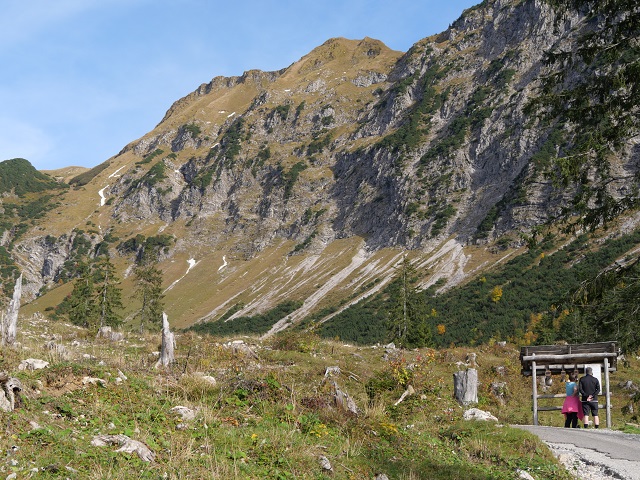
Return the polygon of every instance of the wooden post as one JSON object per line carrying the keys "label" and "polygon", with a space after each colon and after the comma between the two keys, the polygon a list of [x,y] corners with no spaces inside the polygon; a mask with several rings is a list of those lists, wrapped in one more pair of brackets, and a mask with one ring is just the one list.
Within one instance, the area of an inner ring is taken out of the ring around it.
{"label": "wooden post", "polygon": [[604,371],[606,394],[605,398],[606,404],[606,427],[610,429],[612,425],[611,412],[611,404],[610,406],[611,401],[609,379],[609,363],[607,358],[604,358]]}
{"label": "wooden post", "polygon": [[535,359],[532,364],[532,387],[533,409],[533,425],[538,425],[538,416],[537,393],[537,375],[536,364]]}

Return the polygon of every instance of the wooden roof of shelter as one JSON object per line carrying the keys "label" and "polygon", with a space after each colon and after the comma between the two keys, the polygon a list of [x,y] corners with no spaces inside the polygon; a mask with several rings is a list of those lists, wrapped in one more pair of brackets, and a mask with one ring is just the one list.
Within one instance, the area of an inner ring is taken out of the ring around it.
{"label": "wooden roof of shelter", "polygon": [[520,358],[522,369],[522,374],[528,376],[532,375],[532,363],[536,362],[536,371],[537,375],[544,374],[545,370],[550,370],[553,375],[564,371],[568,373],[574,369],[581,369],[588,364],[603,363],[604,359],[608,360],[610,373],[617,370],[617,358],[619,354],[617,342],[601,342],[596,343],[565,345],[555,345],[527,346],[521,347]]}

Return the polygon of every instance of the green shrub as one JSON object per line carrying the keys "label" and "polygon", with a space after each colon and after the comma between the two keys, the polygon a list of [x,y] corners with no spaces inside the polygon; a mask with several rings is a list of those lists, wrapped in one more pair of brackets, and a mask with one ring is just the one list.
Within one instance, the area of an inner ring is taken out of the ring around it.
{"label": "green shrub", "polygon": [[320,342],[320,337],[316,334],[312,332],[293,329],[288,329],[273,336],[270,342],[270,346],[275,350],[288,351],[293,351],[303,353],[308,353],[314,350]]}
{"label": "green shrub", "polygon": [[21,197],[28,193],[36,193],[54,189],[67,188],[67,185],[59,182],[49,176],[38,171],[27,160],[20,158],[15,158],[0,162],[0,193],[5,193],[12,192]]}
{"label": "green shrub", "polygon": [[274,114],[278,115],[281,119],[282,121],[286,121],[291,105],[287,104],[283,105],[281,105],[277,106],[274,110]]}
{"label": "green shrub", "polygon": [[325,136],[315,139],[308,145],[306,155],[311,156],[315,154],[320,153],[327,147],[328,147],[332,139],[331,134],[326,134]]}
{"label": "green shrub", "polygon": [[142,160],[136,162],[136,165],[140,165],[149,163],[155,158],[163,154],[163,150],[161,149],[157,149],[152,152],[144,156]]}
{"label": "green shrub", "polygon": [[194,139],[200,135],[201,131],[201,129],[198,125],[194,123],[190,123],[183,126],[183,130],[189,133]]}
{"label": "green shrub", "polygon": [[293,192],[293,188],[298,178],[299,174],[303,171],[309,167],[304,161],[300,161],[292,166],[290,170],[282,173],[283,184],[284,188],[284,196],[283,194],[285,200],[289,198]]}

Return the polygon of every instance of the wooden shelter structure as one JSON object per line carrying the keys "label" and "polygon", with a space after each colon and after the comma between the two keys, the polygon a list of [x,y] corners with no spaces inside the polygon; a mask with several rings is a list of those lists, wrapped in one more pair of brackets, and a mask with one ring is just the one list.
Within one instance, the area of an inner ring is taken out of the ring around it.
{"label": "wooden shelter structure", "polygon": [[602,393],[605,397],[606,421],[607,428],[611,427],[609,374],[617,370],[618,347],[616,342],[601,342],[585,344],[561,345],[527,346],[521,347],[520,357],[523,375],[532,377],[533,421],[533,425],[538,425],[538,412],[546,410],[561,410],[561,407],[538,407],[538,399],[545,398],[565,398],[566,394],[544,395],[538,395],[537,388],[538,377],[543,376],[549,385],[554,374],[564,374],[572,371],[584,372],[585,367],[596,364],[602,365],[602,372],[605,380],[601,384]]}

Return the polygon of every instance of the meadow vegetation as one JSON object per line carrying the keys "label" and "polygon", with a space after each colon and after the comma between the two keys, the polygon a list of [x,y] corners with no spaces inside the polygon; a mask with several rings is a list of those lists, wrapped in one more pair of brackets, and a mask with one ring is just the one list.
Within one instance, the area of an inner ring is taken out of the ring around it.
{"label": "meadow vegetation", "polygon": [[[220,337],[189,332],[177,335],[176,362],[167,369],[154,369],[160,335],[128,332],[120,343],[95,338],[95,331],[35,317],[20,320],[19,346],[0,351],[0,369],[17,376],[25,387],[16,411],[2,414],[4,427],[0,447],[9,454],[0,462],[0,471],[38,478],[251,478],[370,479],[380,472],[393,479],[513,479],[518,469],[527,471],[538,479],[570,479],[570,475],[536,437],[508,425],[531,422],[530,379],[521,376],[517,348],[510,344],[488,344],[474,348],[418,349],[388,349],[378,346],[356,346],[322,339],[313,333],[287,332],[263,340],[253,337]],[[499,423],[462,420],[464,409],[453,398],[452,377],[472,351],[478,354],[480,386],[478,407],[497,416]],[[636,400],[617,384],[640,381],[640,360],[630,356],[613,376],[613,428],[627,428],[638,419],[631,413]],[[134,453],[117,452],[115,446],[100,447],[90,444],[95,435],[125,435],[146,445],[156,454],[153,462],[144,462]],[[357,404],[357,414],[339,408],[334,401],[335,384]],[[18,364],[27,357],[48,360],[51,365],[41,370],[18,370]],[[539,422],[560,427],[563,421],[559,412],[543,412]],[[190,421],[171,410],[177,406],[189,407],[196,415]],[[410,384],[416,393],[394,405]],[[505,382],[499,397],[490,389],[494,382]],[[324,456],[334,471],[324,470],[319,461]]]}

